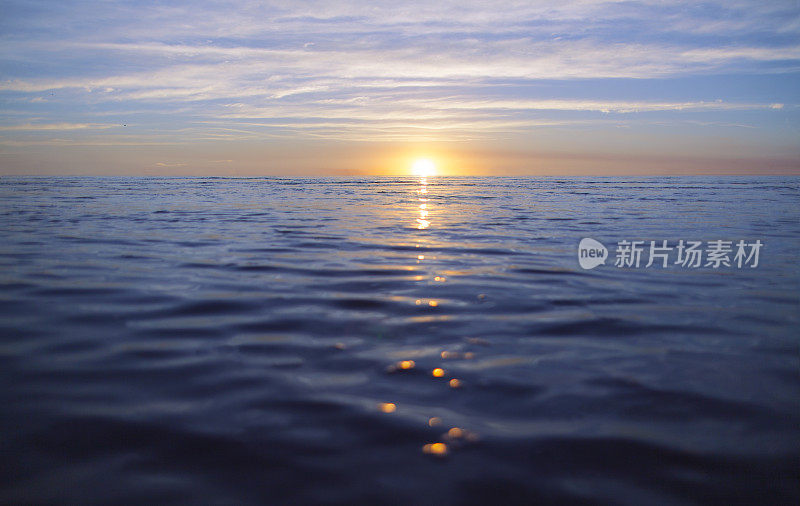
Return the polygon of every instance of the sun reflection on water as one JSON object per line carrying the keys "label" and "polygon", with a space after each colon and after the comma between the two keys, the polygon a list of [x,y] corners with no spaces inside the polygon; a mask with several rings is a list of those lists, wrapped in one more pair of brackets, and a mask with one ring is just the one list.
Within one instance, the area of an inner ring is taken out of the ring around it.
{"label": "sun reflection on water", "polygon": [[418,195],[419,209],[419,216],[416,220],[418,229],[423,230],[428,228],[431,223],[428,219],[429,212],[427,204],[428,198],[424,196],[428,194],[427,184],[428,186],[428,181],[426,177],[420,177],[419,184],[421,185],[417,191]]}
{"label": "sun reflection on water", "polygon": [[[386,367],[386,373],[393,375],[400,381],[417,381],[423,375],[435,382],[451,396],[458,396],[457,390],[469,394],[469,383],[452,375],[458,373],[459,367],[456,363],[449,369],[444,369],[445,361],[457,361],[474,359],[475,355],[472,351],[461,351],[461,345],[456,345],[456,349],[406,350],[397,356],[400,360],[392,363]],[[417,251],[408,260],[416,263],[418,275],[413,278],[420,288],[435,291],[451,277],[458,275],[457,271],[446,271],[447,276],[440,270],[439,257],[433,250],[435,246],[430,237],[431,218],[435,213],[429,196],[428,177],[420,175],[418,185],[415,189],[416,199],[413,209],[415,224],[414,228],[424,232],[415,234]],[[451,425],[448,430],[421,447],[423,453],[436,458],[450,457],[452,453],[477,440],[479,435],[469,429]],[[444,313],[442,318],[450,318],[445,310],[449,300],[426,295],[418,298],[411,299],[420,311],[428,313]],[[433,413],[425,413],[425,424],[430,430],[445,424],[446,419]],[[380,410],[385,413],[391,413],[398,409],[393,403],[385,403],[380,405]],[[406,414],[413,414],[415,408],[406,408]],[[444,410],[445,406],[441,406],[437,411]],[[471,341],[466,341],[470,344],[476,344]]]}

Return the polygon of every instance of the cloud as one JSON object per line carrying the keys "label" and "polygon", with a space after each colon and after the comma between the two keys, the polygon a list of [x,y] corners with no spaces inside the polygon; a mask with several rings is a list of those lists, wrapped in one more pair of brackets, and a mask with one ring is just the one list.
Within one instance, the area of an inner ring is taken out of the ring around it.
{"label": "cloud", "polygon": [[27,124],[15,125],[0,125],[0,131],[57,131],[80,130],[97,130],[118,127],[119,125],[92,123],[66,123],[44,124],[35,124],[25,123]]}
{"label": "cloud", "polygon": [[[434,132],[442,139],[552,126],[598,124],[640,113],[662,114],[665,121],[675,112],[718,114],[754,111],[791,112],[795,95],[762,96],[758,94],[725,96],[725,76],[793,75],[800,70],[799,15],[793,2],[711,1],[699,6],[682,2],[583,0],[510,1],[497,8],[478,0],[340,2],[316,0],[292,4],[281,2],[156,2],[108,1],[66,6],[49,0],[31,4],[10,0],[1,26],[7,35],[0,53],[5,81],[0,82],[0,97],[29,105],[28,123],[0,128],[8,133],[44,130],[100,130],[113,128],[99,119],[135,115],[149,135],[211,139],[254,138],[270,135],[335,135],[348,139],[369,129],[383,134],[413,137]],[[684,83],[679,93],[654,91],[620,99],[620,83],[652,79],[682,80],[719,75],[720,93],[697,95]],[[569,92],[537,91],[542,82],[578,83]],[[703,119],[708,124],[748,124],[740,119]],[[254,120],[264,120],[255,132],[241,126]]]}
{"label": "cloud", "polygon": [[511,110],[518,111],[581,111],[624,114],[642,112],[665,111],[755,110],[760,109],[782,109],[782,104],[731,103],[719,100],[710,102],[704,101],[671,102],[655,101],[573,100],[478,100],[453,97],[447,97],[440,99],[418,99],[391,101],[400,109],[466,110],[479,111]]}

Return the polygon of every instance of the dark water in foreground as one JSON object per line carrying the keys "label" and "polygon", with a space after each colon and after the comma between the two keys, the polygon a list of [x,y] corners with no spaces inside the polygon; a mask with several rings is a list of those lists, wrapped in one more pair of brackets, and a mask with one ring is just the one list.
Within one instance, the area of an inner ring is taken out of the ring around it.
{"label": "dark water in foreground", "polygon": [[[623,504],[719,503],[796,504],[800,497],[800,310],[800,180],[781,178],[544,179],[433,178],[425,186],[415,179],[184,179],[0,178],[0,501],[11,503],[244,504],[274,502],[360,504],[618,503]],[[758,268],[619,268],[610,263],[586,272],[577,265],[577,243],[587,236],[611,246],[622,240],[762,240]],[[424,444],[445,443],[449,454],[443,458],[423,453]],[[400,361],[413,361],[414,368],[390,372]],[[394,403],[395,412],[383,413],[380,403]],[[433,368],[444,368],[444,378],[432,377]]]}

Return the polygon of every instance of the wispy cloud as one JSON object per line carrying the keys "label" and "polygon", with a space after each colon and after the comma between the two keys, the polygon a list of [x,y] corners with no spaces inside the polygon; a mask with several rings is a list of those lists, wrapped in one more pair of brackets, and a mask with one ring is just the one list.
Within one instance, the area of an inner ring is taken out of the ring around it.
{"label": "wispy cloud", "polygon": [[0,131],[20,131],[24,132],[45,131],[58,131],[81,130],[98,130],[112,128],[119,126],[119,125],[92,123],[66,123],[44,124],[36,124],[26,123],[28,124],[12,125],[0,125]]}
{"label": "wispy cloud", "polygon": [[[78,88],[96,92],[159,90],[164,94],[134,96],[125,98],[165,98],[180,96],[212,99],[221,96],[246,96],[272,93],[281,97],[288,82],[303,91],[323,90],[332,80],[345,81],[357,87],[359,80],[379,79],[399,81],[412,79],[428,81],[430,85],[445,80],[527,79],[649,78],[736,70],[735,65],[749,66],[748,72],[763,72],[755,63],[787,62],[776,70],[792,71],[800,68],[800,45],[777,48],[769,47],[734,47],[688,48],[630,43],[600,44],[588,40],[539,42],[526,39],[495,41],[468,40],[433,49],[426,46],[376,50],[371,48],[278,50],[246,47],[173,46],[165,44],[98,44],[90,47],[110,51],[109,59],[119,52],[132,52],[143,58],[149,53],[185,55],[177,62],[169,62],[154,70],[85,77],[9,79],[0,83],[0,91],[40,92],[66,88]],[[196,55],[203,55],[206,62],[186,63]]]}
{"label": "wispy cloud", "polygon": [[[341,139],[452,140],[487,138],[545,128],[631,125],[643,117],[669,125],[691,120],[697,125],[774,125],[770,116],[797,119],[798,96],[795,90],[800,69],[800,9],[793,1],[716,0],[699,4],[654,0],[510,1],[499,8],[477,0],[340,2],[319,0],[290,4],[274,1],[213,2],[103,1],[68,5],[49,0],[34,3],[7,0],[0,26],[4,34],[0,49],[0,98],[9,120],[0,124],[6,142],[142,143],[190,140],[214,141],[306,136]],[[776,83],[766,89],[733,82],[773,76]],[[114,128],[134,117],[137,127],[123,136]],[[66,131],[57,139],[44,139],[47,132]]]}

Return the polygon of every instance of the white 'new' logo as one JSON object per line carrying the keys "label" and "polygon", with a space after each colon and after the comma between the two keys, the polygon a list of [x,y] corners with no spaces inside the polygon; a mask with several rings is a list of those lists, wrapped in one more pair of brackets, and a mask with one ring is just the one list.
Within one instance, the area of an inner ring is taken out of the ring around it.
{"label": "white 'new' logo", "polygon": [[591,238],[584,238],[579,242],[578,253],[578,259],[580,266],[584,269],[592,269],[599,265],[604,264],[608,256],[608,250],[603,244],[598,241]]}

